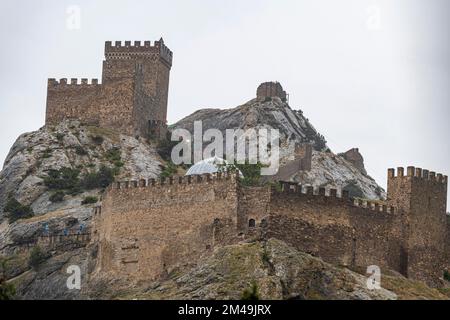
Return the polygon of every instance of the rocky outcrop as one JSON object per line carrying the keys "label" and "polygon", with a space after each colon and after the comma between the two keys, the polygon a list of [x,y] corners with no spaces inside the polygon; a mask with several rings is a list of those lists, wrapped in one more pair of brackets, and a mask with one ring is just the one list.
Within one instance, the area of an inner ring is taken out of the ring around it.
{"label": "rocky outcrop", "polygon": [[[337,299],[378,300],[391,300],[414,295],[419,296],[417,288],[421,288],[420,299],[448,299],[438,291],[396,275],[387,276],[386,284],[390,289],[369,290],[367,286],[367,277],[344,268],[333,266],[313,256],[300,252],[281,241],[275,239],[271,239],[266,242],[258,242],[244,243],[217,248],[212,256],[200,260],[195,268],[188,270],[176,270],[167,275],[166,279],[156,282],[135,284],[121,283],[115,279],[93,279],[85,293],[92,298],[105,297],[109,298],[146,299],[193,299],[197,300],[218,299],[242,299],[245,292],[250,292],[259,299]],[[394,283],[402,283],[402,289],[399,296],[395,291]],[[385,281],[382,276],[381,283],[382,288]]]}
{"label": "rocky outcrop", "polygon": [[[344,189],[349,184],[354,185],[361,190],[361,197],[374,200],[384,199],[386,195],[384,190],[366,173],[362,162],[350,161],[338,156],[329,150],[323,137],[313,126],[300,110],[292,110],[288,104],[277,97],[265,100],[255,99],[235,108],[222,110],[218,109],[206,109],[200,110],[174,124],[171,129],[181,128],[186,129],[192,133],[195,121],[202,121],[203,130],[217,128],[224,134],[226,129],[250,129],[269,128],[278,129],[280,133],[280,158],[281,167],[288,166],[285,171],[282,167],[280,176],[285,180],[289,180],[316,187]],[[290,170],[296,167],[301,168],[296,152],[302,144],[307,143],[312,144],[313,148],[310,170]]]}
{"label": "rocky outcrop", "polygon": [[359,170],[365,175],[367,174],[366,170],[364,166],[364,159],[360,152],[358,148],[353,148],[342,154],[339,154],[345,159],[351,163]]}

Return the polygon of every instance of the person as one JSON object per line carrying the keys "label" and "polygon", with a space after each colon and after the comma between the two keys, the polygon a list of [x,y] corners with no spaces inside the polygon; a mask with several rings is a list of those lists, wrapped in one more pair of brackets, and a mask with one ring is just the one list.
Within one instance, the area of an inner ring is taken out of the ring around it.
{"label": "person", "polygon": [[43,229],[44,227],[44,231],[43,234],[46,236],[50,235],[49,234],[49,228],[48,223],[45,223]]}

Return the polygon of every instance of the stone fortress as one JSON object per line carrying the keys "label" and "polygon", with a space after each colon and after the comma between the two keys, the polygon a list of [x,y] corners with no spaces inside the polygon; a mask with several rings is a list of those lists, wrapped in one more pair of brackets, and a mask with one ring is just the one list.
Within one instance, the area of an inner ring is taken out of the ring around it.
{"label": "stone fortress", "polygon": [[152,44],[149,40],[143,43],[127,41],[123,44],[118,40],[113,44],[109,41],[105,43],[105,58],[103,65],[102,84],[95,78],[89,84],[87,79],[82,79],[80,84],[77,79],[72,78],[69,84],[66,78],[60,79],[58,83],[55,79],[48,79],[46,115],[46,124],[54,124],[66,119],[78,119],[84,122],[103,127],[111,128],[128,135],[163,137],[167,128],[166,124],[168,96],[169,76],[172,63],[172,52],[165,46],[162,38]]}
{"label": "stone fortress", "polygon": [[[94,220],[89,239],[96,248],[96,264],[93,274],[106,274],[136,281],[156,279],[163,277],[180,267],[192,266],[199,258],[209,255],[216,247],[245,241],[277,238],[303,251],[336,265],[365,269],[372,265],[396,271],[407,277],[424,281],[433,286],[439,286],[445,268],[449,265],[448,247],[450,234],[446,214],[447,176],[408,166],[406,174],[403,168],[388,169],[387,201],[365,201],[350,198],[346,191],[318,189],[289,182],[280,182],[278,186],[248,187],[241,184],[236,173],[231,172],[179,177],[158,180],[140,179],[133,181],[114,182],[103,194],[101,206],[94,208]],[[169,73],[172,61],[172,53],[160,39],[152,47],[149,42],[122,45],[106,42],[102,84],[72,81],[69,85],[66,80],[49,80],[46,123],[51,124],[67,118],[76,118],[103,127],[113,128],[124,134],[133,135],[153,134],[159,137],[165,132]],[[279,83],[267,82],[257,89],[257,98],[277,97],[286,100],[288,96]],[[301,151],[305,160],[297,165],[306,170],[310,168],[311,149]]]}

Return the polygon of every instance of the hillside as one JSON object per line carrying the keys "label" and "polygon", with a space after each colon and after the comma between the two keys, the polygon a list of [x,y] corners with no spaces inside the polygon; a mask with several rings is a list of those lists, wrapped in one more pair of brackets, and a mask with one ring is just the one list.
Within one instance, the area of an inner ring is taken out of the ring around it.
{"label": "hillside", "polygon": [[357,189],[360,197],[371,199],[381,199],[386,197],[384,190],[365,172],[364,168],[360,168],[342,155],[333,153],[326,144],[325,138],[317,131],[301,110],[294,110],[285,102],[276,97],[263,101],[254,99],[240,106],[229,109],[205,109],[199,110],[181,120],[173,125],[171,129],[182,128],[193,133],[194,121],[202,121],[203,130],[215,128],[224,133],[226,129],[272,128],[280,131],[280,155],[282,164],[293,159],[294,145],[306,142],[311,143],[314,148],[312,162],[312,170],[308,172],[298,172],[292,175],[290,180],[298,182],[304,185],[312,185],[318,187],[336,188],[340,189],[349,186]]}
{"label": "hillside", "polygon": [[250,295],[265,300],[291,299],[308,300],[384,300],[409,299],[449,299],[446,295],[421,283],[410,280],[395,274],[383,276],[381,280],[382,290],[369,290],[366,285],[367,277],[342,267],[333,266],[307,254],[298,251],[279,240],[271,239],[266,242],[250,242],[218,248],[211,257],[207,257],[198,262],[198,266],[188,270],[176,270],[160,281],[150,282],[131,285],[127,283],[109,279],[95,279],[85,293],[93,298],[130,299],[189,299],[200,300],[209,299],[240,300]]}

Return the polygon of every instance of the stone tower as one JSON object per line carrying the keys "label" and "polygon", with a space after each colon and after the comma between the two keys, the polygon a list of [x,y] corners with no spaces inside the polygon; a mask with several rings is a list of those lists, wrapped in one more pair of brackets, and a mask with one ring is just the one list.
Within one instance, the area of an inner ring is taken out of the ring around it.
{"label": "stone tower", "polygon": [[279,82],[267,82],[260,84],[257,89],[257,98],[260,100],[265,100],[266,98],[279,97],[282,101],[286,101],[287,99],[287,95],[283,88]]}
{"label": "stone tower", "polygon": [[46,124],[55,124],[66,119],[75,119],[88,123],[116,130],[123,134],[155,137],[159,138],[165,135],[166,129],[169,77],[172,61],[172,52],[165,46],[163,38],[153,44],[149,40],[142,43],[136,40],[132,45],[131,41],[120,42],[116,41],[113,46],[111,41],[105,42],[105,59],[103,63],[102,85],[95,79],[89,84],[87,79],[81,79],[81,84],[75,79],[71,79],[70,84],[63,78],[59,82],[54,79],[49,79],[48,84],[46,119]]}
{"label": "stone tower", "polygon": [[408,166],[406,176],[403,168],[397,168],[397,176],[394,169],[388,169],[388,202],[397,208],[397,229],[402,238],[400,260],[400,272],[409,277],[431,283],[435,283],[443,274],[445,263],[445,255],[447,224],[446,215],[447,180],[447,176]]}

